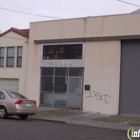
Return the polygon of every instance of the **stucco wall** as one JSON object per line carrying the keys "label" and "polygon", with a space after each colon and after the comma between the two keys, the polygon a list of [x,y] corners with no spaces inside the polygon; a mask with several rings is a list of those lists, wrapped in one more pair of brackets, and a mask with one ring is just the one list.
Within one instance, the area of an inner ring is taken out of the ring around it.
{"label": "stucco wall", "polygon": [[[120,41],[103,41],[101,42],[88,42],[84,43],[84,52],[85,56],[84,57],[85,61],[84,70],[84,85],[88,85],[92,86],[90,91],[85,91],[83,85],[83,110],[86,111],[98,112],[102,113],[111,114],[118,114],[119,100],[119,91],[120,69]],[[41,49],[41,44],[35,45],[30,45],[28,53],[29,55],[28,64],[27,85],[28,85],[27,90],[27,97],[30,98],[34,98],[37,102],[38,106],[39,105],[40,95],[40,77]]]}
{"label": "stucco wall", "polygon": [[[140,35],[140,30],[139,26],[140,22],[140,15],[139,14],[135,15],[124,15],[112,16],[98,17],[88,18],[74,19],[54,21],[38,22],[30,24],[30,33],[29,48],[28,55],[29,53],[28,61],[27,92],[29,98],[34,97],[39,105],[40,91],[40,66],[41,56],[40,51],[42,44],[35,44],[33,40],[47,40],[60,39],[62,40],[66,38],[72,39],[77,38],[95,37],[110,36],[136,35]],[[103,41],[99,42],[96,41],[92,42],[84,42],[84,51],[85,55],[84,68],[84,85],[91,85],[91,91],[84,91],[83,100],[83,111],[90,111],[103,113],[110,114],[118,114],[119,104],[119,93],[120,71],[120,47],[121,49],[120,41]]]}
{"label": "stucco wall", "polygon": [[0,67],[0,78],[6,78],[19,79],[19,92],[24,95],[26,95],[26,89],[27,83],[26,85],[27,75],[27,58],[28,46],[27,39],[13,32],[10,32],[8,33],[2,37],[0,39],[0,47],[12,47],[21,46],[23,47],[22,56],[23,56],[22,59],[23,59],[22,62],[22,67]]}
{"label": "stucco wall", "polygon": [[119,98],[119,89],[120,69],[120,41],[104,41],[100,42],[91,42],[85,43],[85,58],[84,79],[84,85],[90,85],[90,90],[88,91],[84,90],[83,101],[83,110],[109,114],[118,114]]}
{"label": "stucco wall", "polygon": [[35,35],[34,33],[35,29],[31,27],[30,26],[29,42],[28,55],[27,72],[27,97],[30,98],[35,99],[37,101],[37,105],[39,105],[40,95],[40,62],[41,52],[40,54],[41,49],[41,45],[34,44],[33,40],[34,40]]}
{"label": "stucco wall", "polygon": [[40,64],[41,58],[40,60],[41,52],[40,54],[41,50],[41,45],[36,45],[31,42],[30,41],[29,46],[30,46],[28,50],[28,63],[27,78],[27,97],[33,99],[35,99],[37,101],[37,105],[39,105],[40,95]]}
{"label": "stucco wall", "polygon": [[107,16],[97,17],[75,19],[61,20],[55,21],[41,22],[31,23],[31,32],[32,30],[34,40],[43,40],[56,39],[75,38],[94,37],[114,36],[133,35],[138,35],[140,34],[140,30],[139,26],[140,22],[140,14],[130,14],[126,15]]}

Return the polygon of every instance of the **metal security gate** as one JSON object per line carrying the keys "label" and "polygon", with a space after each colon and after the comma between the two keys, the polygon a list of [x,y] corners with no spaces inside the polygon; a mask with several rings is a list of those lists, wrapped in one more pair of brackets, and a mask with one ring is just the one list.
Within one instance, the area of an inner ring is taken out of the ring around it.
{"label": "metal security gate", "polygon": [[140,102],[140,40],[130,40],[128,41],[122,41],[122,48],[121,65],[121,74],[120,91],[120,114],[125,114],[140,115],[140,108],[139,110]]}
{"label": "metal security gate", "polygon": [[42,68],[41,77],[41,85],[40,104],[43,105],[56,106],[65,107],[78,108],[82,108],[82,96],[83,78],[83,68]]}

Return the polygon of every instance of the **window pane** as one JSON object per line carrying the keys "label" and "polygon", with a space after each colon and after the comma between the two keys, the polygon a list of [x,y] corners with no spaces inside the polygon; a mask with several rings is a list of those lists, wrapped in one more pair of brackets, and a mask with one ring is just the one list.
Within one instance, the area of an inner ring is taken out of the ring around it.
{"label": "window pane", "polygon": [[55,77],[55,86],[59,86],[67,84],[66,83],[66,78],[64,77]]}
{"label": "window pane", "polygon": [[0,93],[0,99],[4,99],[5,97],[3,93],[1,91]]}
{"label": "window pane", "polygon": [[74,93],[81,92],[81,80],[83,79],[77,78],[69,78],[69,93]]}
{"label": "window pane", "polygon": [[22,57],[18,57],[17,60],[17,67],[21,67],[22,65]]}
{"label": "window pane", "polygon": [[16,99],[27,99],[27,98],[20,94],[15,92],[6,92],[11,98]]}
{"label": "window pane", "polygon": [[42,77],[41,80],[41,91],[51,91],[52,93],[53,89],[53,77]]}
{"label": "window pane", "polygon": [[41,87],[41,91],[45,91],[52,92],[53,90],[53,85],[48,85],[42,84]]}
{"label": "window pane", "polygon": [[69,44],[65,45],[47,45],[49,46],[44,45],[43,48],[43,59],[82,59],[82,44]]}
{"label": "window pane", "polygon": [[69,76],[82,76],[82,69],[80,68],[70,68],[69,71]]}
{"label": "window pane", "polygon": [[68,69],[66,68],[55,68],[55,75],[58,76],[67,76],[68,74]]}
{"label": "window pane", "polygon": [[7,58],[7,66],[10,67],[14,67],[14,58]]}
{"label": "window pane", "polygon": [[4,57],[4,48],[0,48],[0,57]]}
{"label": "window pane", "polygon": [[53,74],[53,68],[42,68],[42,75],[43,75],[46,76],[44,75],[52,76]]}
{"label": "window pane", "polygon": [[54,88],[54,92],[60,92],[65,93],[66,91],[66,86],[67,78],[65,77],[55,77],[55,83]]}
{"label": "window pane", "polygon": [[14,57],[15,48],[14,47],[10,47],[8,48],[7,49],[7,56],[10,57]]}
{"label": "window pane", "polygon": [[22,56],[22,47],[18,47],[17,50],[17,56],[23,57]]}
{"label": "window pane", "polygon": [[[55,86],[54,88],[54,92],[60,92],[63,94],[66,92],[66,85],[63,85],[59,86]],[[56,94],[57,93],[55,93],[55,94]]]}
{"label": "window pane", "polygon": [[4,58],[0,58],[0,67],[3,67],[4,65]]}

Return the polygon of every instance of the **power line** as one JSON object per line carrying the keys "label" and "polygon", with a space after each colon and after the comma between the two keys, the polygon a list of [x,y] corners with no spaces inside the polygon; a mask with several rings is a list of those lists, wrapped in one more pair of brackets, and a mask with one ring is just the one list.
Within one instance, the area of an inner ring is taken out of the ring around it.
{"label": "power line", "polygon": [[140,6],[135,4],[124,1],[120,0],[118,0],[118,1],[131,5],[135,6],[140,7]]}
{"label": "power line", "polygon": [[23,12],[9,9],[1,7],[0,8],[0,9],[13,12],[24,14],[29,15],[42,17],[53,18],[61,18],[59,17],[48,16],[42,15],[38,15],[30,13]]}

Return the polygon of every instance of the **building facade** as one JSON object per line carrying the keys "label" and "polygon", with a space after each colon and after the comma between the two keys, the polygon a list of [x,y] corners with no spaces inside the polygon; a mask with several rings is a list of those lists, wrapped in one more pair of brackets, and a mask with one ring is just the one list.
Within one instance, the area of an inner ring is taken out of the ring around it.
{"label": "building facade", "polygon": [[21,29],[12,28],[8,30],[1,34],[0,35],[0,89],[17,91],[18,92],[23,93],[21,94],[26,95],[27,71],[27,57],[28,43],[29,29],[19,30]]}
{"label": "building facade", "polygon": [[121,49],[121,38],[122,38],[128,35],[135,35],[138,31],[136,26],[134,26],[135,30],[132,33],[132,21],[134,25],[136,23],[131,19],[136,19],[139,21],[137,17],[128,15],[122,15],[118,16],[114,16],[86,18],[75,19],[55,21],[41,22],[31,23],[30,26],[29,48],[27,86],[27,94],[30,99],[33,94],[36,99],[41,105],[60,106],[77,108],[81,108],[85,111],[90,111],[103,113],[110,114],[118,114],[119,112],[120,71]]}
{"label": "building facade", "polygon": [[[8,57],[8,53],[5,52],[4,62],[4,66],[1,71],[0,75],[1,79],[6,78],[19,79],[19,92],[26,95],[28,98],[35,99],[38,105],[42,105],[55,107],[76,108],[82,109],[82,110],[114,115],[119,114],[123,114],[140,115],[140,111],[138,110],[140,95],[140,88],[139,84],[140,80],[140,27],[139,29],[140,21],[140,14],[128,14],[124,15],[105,16],[97,17],[91,17],[75,19],[59,20],[54,21],[34,22],[30,24],[29,44],[24,40],[12,44],[11,40],[5,41],[4,37],[0,38],[1,47],[14,46],[23,46],[23,61],[22,59],[23,68],[16,68],[17,56],[15,51],[14,68],[8,68],[6,66]],[[8,34],[18,39],[17,34],[9,32]],[[7,76],[5,76],[5,71]]]}

